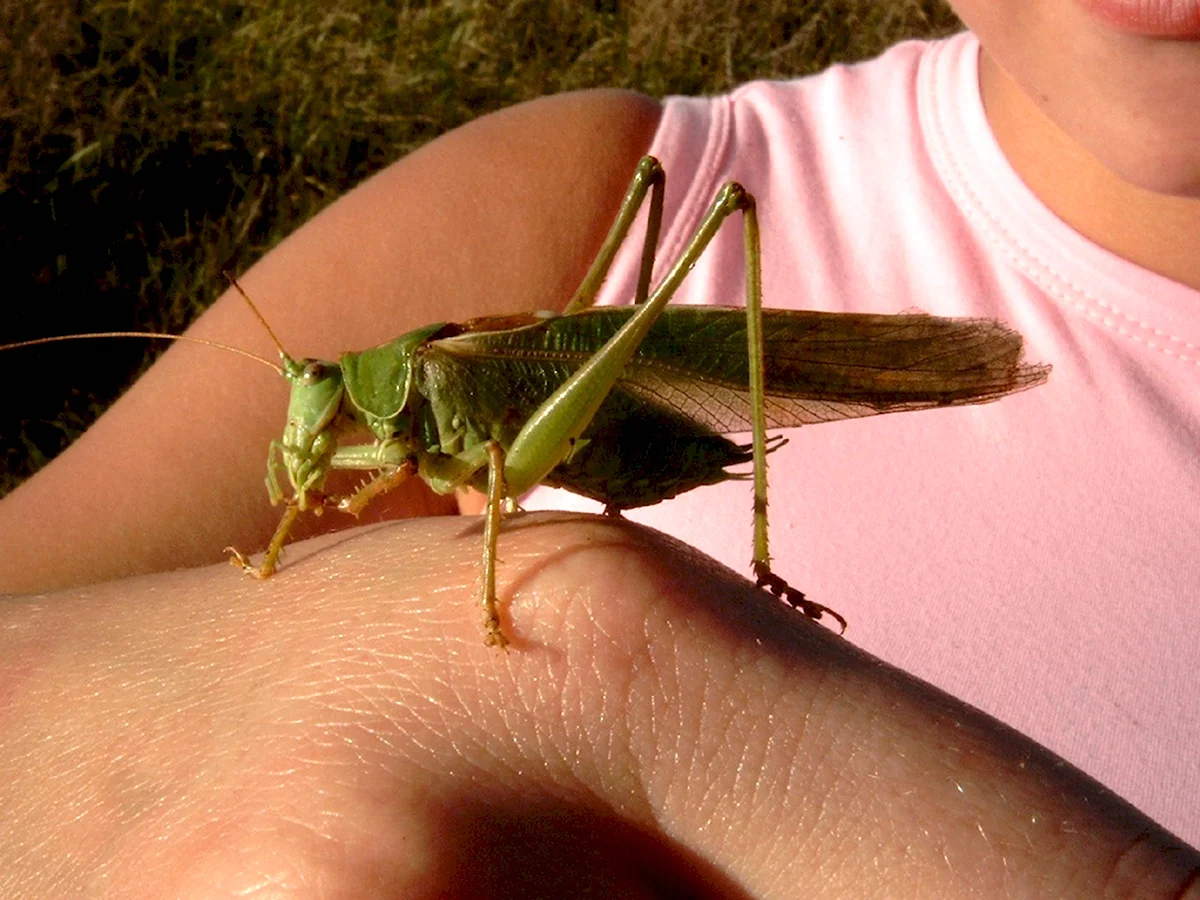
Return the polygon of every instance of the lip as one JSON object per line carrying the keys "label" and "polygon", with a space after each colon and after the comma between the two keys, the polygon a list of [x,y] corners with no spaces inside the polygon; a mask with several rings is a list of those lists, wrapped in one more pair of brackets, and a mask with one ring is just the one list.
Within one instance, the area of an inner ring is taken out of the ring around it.
{"label": "lip", "polygon": [[1120,30],[1142,36],[1181,40],[1200,40],[1200,0],[1078,0],[1079,4],[1093,15]]}

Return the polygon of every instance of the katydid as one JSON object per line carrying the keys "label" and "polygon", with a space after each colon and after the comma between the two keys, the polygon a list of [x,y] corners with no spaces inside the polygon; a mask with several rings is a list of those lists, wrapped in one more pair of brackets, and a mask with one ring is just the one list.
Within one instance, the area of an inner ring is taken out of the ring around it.
{"label": "katydid", "polygon": [[[331,507],[356,515],[381,493],[415,475],[442,494],[467,486],[487,491],[481,596],[487,644],[507,644],[498,613],[495,560],[502,512],[538,483],[558,486],[602,501],[610,514],[664,500],[697,487],[741,476],[729,467],[752,462],[754,533],[752,564],[758,583],[815,618],[832,611],[810,601],[770,570],[767,536],[766,455],[784,442],[766,430],[889,412],[988,402],[1044,382],[1050,367],[1024,363],[1021,336],[995,320],[939,318],[923,314],[888,315],[762,309],[759,238],[754,198],[732,181],[721,189],[682,254],[652,292],[650,286],[666,179],[658,161],[646,156],[639,165],[613,225],[585,278],[562,314],[522,314],[429,325],[372,349],[342,355],[336,363],[290,357],[275,338],[291,393],[284,435],[270,444],[266,480],[270,501],[287,507],[259,565],[231,547],[232,563],[260,578],[271,576],[297,517]],[[688,307],[667,305],[726,218],[743,213],[746,271],[746,308]],[[648,193],[650,209],[634,306],[594,308],[595,296]],[[330,469],[354,469],[376,473],[362,488],[346,496],[327,496],[322,489]],[[724,435],[750,431],[751,443],[737,444]],[[284,469],[292,494],[286,498],[278,475]]]}

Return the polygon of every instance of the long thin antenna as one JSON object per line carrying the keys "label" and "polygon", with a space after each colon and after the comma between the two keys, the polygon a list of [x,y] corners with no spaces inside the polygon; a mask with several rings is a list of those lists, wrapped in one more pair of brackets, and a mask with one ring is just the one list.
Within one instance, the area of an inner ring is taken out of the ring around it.
{"label": "long thin antenna", "polygon": [[0,352],[14,349],[58,342],[88,339],[111,338],[132,338],[172,340],[198,344],[224,350],[253,360],[267,366],[279,374],[284,374],[282,367],[270,361],[242,349],[211,340],[188,336],[153,332],[118,331],[107,332],[51,336],[0,345]]}
{"label": "long thin antenna", "polygon": [[255,316],[263,326],[278,350],[282,358],[289,361],[290,357],[284,349],[281,343],[265,318],[237,281],[232,272],[227,271],[223,273],[248,305]]}

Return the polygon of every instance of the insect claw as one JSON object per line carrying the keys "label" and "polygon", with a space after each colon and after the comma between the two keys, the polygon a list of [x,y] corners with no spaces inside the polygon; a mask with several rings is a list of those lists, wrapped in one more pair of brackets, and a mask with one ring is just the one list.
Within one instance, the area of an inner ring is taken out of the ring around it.
{"label": "insect claw", "polygon": [[846,629],[848,624],[846,619],[840,614],[828,607],[810,600],[804,599],[801,604],[801,611],[815,621],[819,620],[826,614],[835,619],[839,624],[839,635],[844,635]]}
{"label": "insect claw", "polygon": [[803,592],[791,587],[784,579],[770,571],[767,564],[756,561],[753,566],[756,577],[756,586],[767,590],[776,597],[813,620],[818,622],[826,613],[840,624],[839,634],[844,634],[847,627],[847,620],[834,610],[807,598]]}
{"label": "insect claw", "polygon": [[497,617],[487,615],[484,622],[487,633],[485,641],[485,646],[494,646],[508,653],[509,640],[504,635]]}
{"label": "insect claw", "polygon": [[247,555],[229,545],[223,551],[230,554],[229,560],[230,564],[257,579],[262,580],[267,578],[274,574],[275,569],[274,565],[268,566],[266,559],[261,566],[255,566]]}
{"label": "insect claw", "polygon": [[226,546],[222,552],[230,554],[229,561],[231,565],[238,567],[244,570],[248,570],[254,567],[247,556],[233,546]]}

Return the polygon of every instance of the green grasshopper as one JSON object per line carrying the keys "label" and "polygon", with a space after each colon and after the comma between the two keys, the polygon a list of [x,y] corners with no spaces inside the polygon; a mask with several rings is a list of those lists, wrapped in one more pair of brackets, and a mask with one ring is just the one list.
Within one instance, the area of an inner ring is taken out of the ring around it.
{"label": "green grasshopper", "polygon": [[[283,517],[259,566],[234,549],[232,561],[260,579],[273,573],[293,523],[303,511],[326,504],[356,515],[377,495],[416,474],[440,494],[466,486],[486,490],[482,600],[488,644],[506,644],[497,609],[495,564],[500,520],[506,503],[544,482],[602,501],[610,514],[664,500],[697,487],[736,477],[728,467],[753,462],[754,524],[753,570],[759,583],[816,618],[830,611],[808,600],[769,569],[765,455],[783,442],[766,438],[767,427],[782,428],[871,414],[991,401],[1045,381],[1049,368],[1021,362],[1022,338],[996,321],[769,310],[762,309],[758,226],[753,197],[735,182],[723,186],[681,256],[652,294],[649,287],[660,224],[665,176],[657,159],[641,160],[609,234],[563,316],[518,315],[430,325],[368,351],[344,354],[337,363],[293,359],[279,348],[291,390],[287,427],[269,449],[267,485],[273,505],[284,499],[277,472],[282,467],[292,488]],[[725,219],[741,210],[744,220],[747,307],[741,308],[666,307]],[[634,307],[592,308],[597,292],[648,191],[650,210]],[[370,470],[379,474],[350,496],[326,497],[321,488],[330,468]],[[736,444],[723,435],[750,430],[751,444]],[[347,439],[366,431],[373,440],[353,445]]]}
{"label": "green grasshopper", "polygon": [[[758,583],[815,618],[832,611],[808,600],[771,571],[768,554],[766,456],[784,442],[766,430],[875,414],[986,402],[1044,383],[1050,368],[1022,362],[1022,337],[994,320],[770,310],[762,309],[758,226],[754,198],[735,182],[722,187],[680,257],[653,292],[650,283],[661,219],[665,175],[655,158],[641,160],[611,230],[563,315],[522,314],[429,325],[370,350],[343,354],[336,363],[290,357],[274,336],[291,389],[285,432],[269,448],[266,484],[272,504],[286,508],[259,566],[233,547],[231,562],[260,579],[272,575],[297,517],[330,507],[357,515],[378,495],[416,475],[442,495],[467,486],[487,491],[481,600],[488,645],[508,644],[498,614],[495,565],[501,516],[521,494],[540,484],[562,487],[603,502],[607,513],[653,504],[703,485],[746,476],[728,470],[752,462],[754,533],[752,566]],[[747,294],[745,308],[666,306],[726,218],[743,213]],[[595,296],[648,193],[650,206],[634,306],[594,309]],[[375,473],[360,489],[346,496],[327,496],[322,487],[331,468]],[[724,435],[751,431],[751,444],[737,444]],[[280,485],[280,468],[292,488],[288,498]]]}

